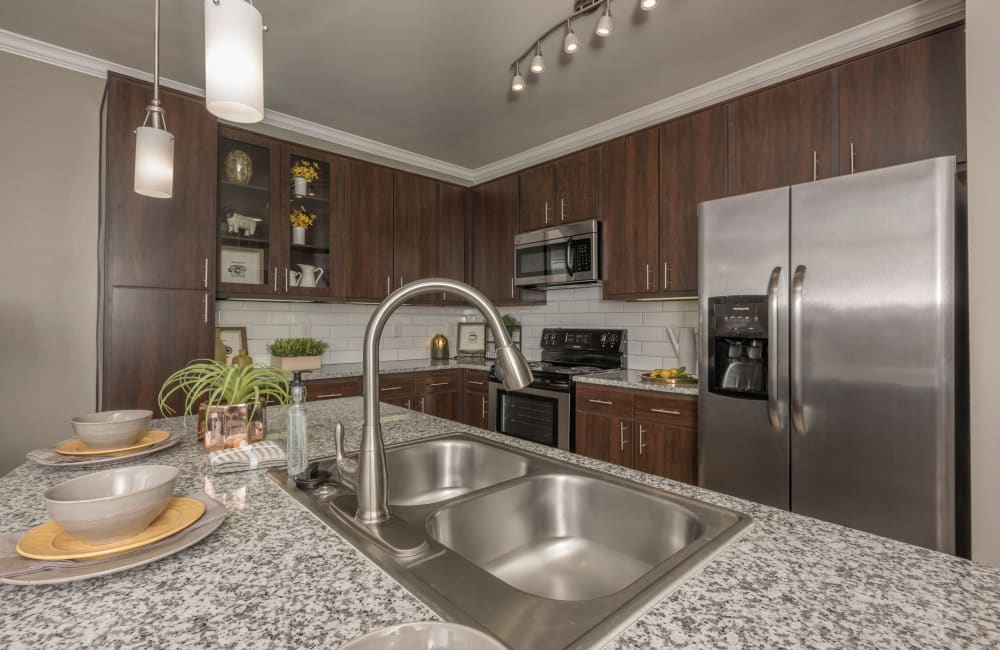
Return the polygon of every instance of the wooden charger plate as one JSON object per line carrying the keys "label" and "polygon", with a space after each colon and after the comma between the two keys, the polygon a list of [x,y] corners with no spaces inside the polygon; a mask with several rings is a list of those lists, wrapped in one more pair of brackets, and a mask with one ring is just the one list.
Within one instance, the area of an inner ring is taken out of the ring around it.
{"label": "wooden charger plate", "polygon": [[104,450],[96,450],[88,446],[80,439],[76,438],[62,442],[54,448],[59,454],[78,456],[113,455],[122,455],[152,446],[166,440],[170,435],[167,431],[149,430],[134,443],[126,447]]}
{"label": "wooden charger plate", "polygon": [[680,378],[672,378],[654,377],[647,373],[643,373],[640,377],[643,382],[658,383],[668,385],[691,385],[699,383],[697,377],[691,376]]}
{"label": "wooden charger plate", "polygon": [[57,523],[50,521],[29,531],[17,543],[16,549],[19,554],[30,559],[49,560],[97,559],[116,555],[137,549],[154,543],[179,532],[199,519],[206,510],[205,504],[199,500],[185,497],[172,497],[165,510],[140,534],[117,542],[101,545],[89,545],[62,529]]}

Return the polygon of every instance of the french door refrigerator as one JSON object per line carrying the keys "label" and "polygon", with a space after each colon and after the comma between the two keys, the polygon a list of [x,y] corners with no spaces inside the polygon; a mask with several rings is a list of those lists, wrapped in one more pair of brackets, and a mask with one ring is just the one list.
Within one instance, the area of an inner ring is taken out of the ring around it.
{"label": "french door refrigerator", "polygon": [[956,203],[956,158],[946,157],[707,202],[699,205],[699,297],[702,332],[700,352],[699,457],[700,482],[708,488],[936,550],[963,554],[966,499],[962,488],[967,440],[963,210]]}

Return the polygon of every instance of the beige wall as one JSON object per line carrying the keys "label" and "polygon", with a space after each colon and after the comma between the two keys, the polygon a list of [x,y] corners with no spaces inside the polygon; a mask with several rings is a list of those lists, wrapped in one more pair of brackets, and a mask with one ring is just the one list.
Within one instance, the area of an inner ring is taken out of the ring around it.
{"label": "beige wall", "polygon": [[1000,243],[1000,151],[1000,44],[995,31],[1000,22],[1000,3],[995,0],[967,0],[967,65],[970,301],[971,393],[972,497],[972,557],[979,562],[1000,566],[1000,410],[996,406],[1000,391],[1000,350],[996,343],[996,325],[1000,320],[1000,291],[996,288],[1000,275],[1000,258],[997,248]]}
{"label": "beige wall", "polygon": [[69,432],[69,416],[94,411],[96,399],[96,353],[99,111],[104,82],[100,79],[0,52],[0,303],[0,476],[22,462],[25,451],[66,438]]}

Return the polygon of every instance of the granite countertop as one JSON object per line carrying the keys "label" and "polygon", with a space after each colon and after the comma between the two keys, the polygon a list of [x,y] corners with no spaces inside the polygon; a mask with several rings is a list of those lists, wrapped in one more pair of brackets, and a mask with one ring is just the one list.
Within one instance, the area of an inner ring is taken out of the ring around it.
{"label": "granite countertop", "polygon": [[[434,361],[426,359],[394,361],[382,361],[379,365],[379,374],[385,374],[456,369],[466,369],[488,371],[493,364],[494,360],[476,359],[458,359],[454,358],[443,361]],[[363,367],[361,363],[344,363],[340,364],[324,364],[319,371],[310,372],[303,377],[307,381],[325,379],[353,377],[360,377],[363,373]]]}
{"label": "granite countertop", "polygon": [[642,381],[640,376],[649,370],[631,370],[623,369],[621,370],[611,370],[575,377],[574,380],[579,383],[586,383],[644,390],[690,395],[698,395],[698,384],[676,386]]}
{"label": "granite countertop", "polygon": [[[169,558],[119,574],[63,585],[27,587],[0,585],[0,647],[235,648],[333,647],[368,631],[400,622],[437,618],[427,608],[269,480],[263,471],[210,475],[192,434],[177,446],[145,460],[179,466],[178,494],[208,488],[224,500],[231,513],[221,527],[205,540]],[[389,443],[456,431],[479,435],[747,513],[756,520],[748,532],[646,613],[608,646],[612,648],[691,647],[997,647],[1000,643],[1000,570],[620,467],[383,404],[383,431]],[[1,479],[0,531],[25,530],[46,520],[41,491],[85,471],[43,467],[28,462]],[[332,425],[339,420],[345,423],[348,449],[359,445],[361,397],[309,403],[310,448],[317,456],[332,451]],[[182,425],[177,418],[157,422],[158,427],[176,430]],[[271,423],[281,422],[281,412],[271,409]]]}

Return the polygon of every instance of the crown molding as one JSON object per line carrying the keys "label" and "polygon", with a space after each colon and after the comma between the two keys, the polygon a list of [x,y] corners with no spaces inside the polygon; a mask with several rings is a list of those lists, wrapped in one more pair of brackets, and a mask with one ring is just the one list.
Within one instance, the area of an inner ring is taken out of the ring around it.
{"label": "crown molding", "polygon": [[643,129],[689,113],[886,46],[963,19],[965,15],[965,0],[924,0],[914,4],[704,84],[506,158],[473,170],[474,183],[479,184],[599,143]]}
{"label": "crown molding", "polygon": [[[430,174],[447,176],[471,184],[479,184],[555,158],[689,113],[918,35],[923,32],[965,19],[965,0],[924,0],[917,3],[743,69],[715,80],[479,168],[467,168],[283,113],[266,109],[263,123],[352,150],[411,167]],[[150,73],[71,50],[0,28],[0,51],[13,54],[103,79],[110,71],[152,82]],[[198,96],[204,96],[204,89],[161,77],[161,85]]]}

